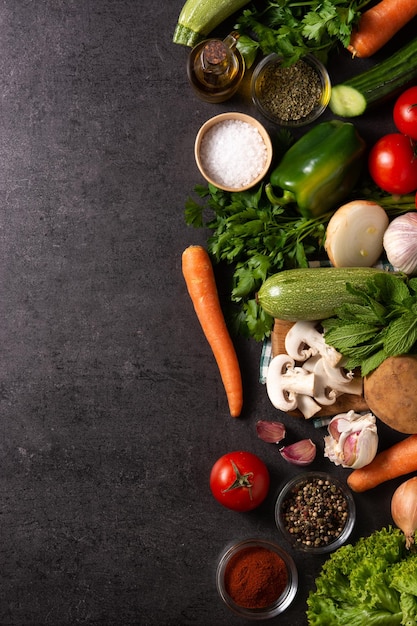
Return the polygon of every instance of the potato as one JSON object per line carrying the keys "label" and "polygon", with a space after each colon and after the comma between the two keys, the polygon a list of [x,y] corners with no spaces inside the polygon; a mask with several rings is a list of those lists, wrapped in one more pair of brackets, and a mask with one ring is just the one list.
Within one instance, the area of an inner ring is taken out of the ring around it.
{"label": "potato", "polygon": [[389,357],[375,370],[364,379],[364,395],[366,403],[372,413],[383,422],[398,432],[409,434],[417,434],[417,357],[410,355],[402,355],[395,357]]}

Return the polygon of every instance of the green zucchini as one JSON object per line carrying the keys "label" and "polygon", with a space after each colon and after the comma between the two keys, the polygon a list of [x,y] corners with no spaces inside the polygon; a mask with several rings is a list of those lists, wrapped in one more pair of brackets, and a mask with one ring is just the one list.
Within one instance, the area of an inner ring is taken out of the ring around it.
{"label": "green zucchini", "polygon": [[173,37],[173,42],[182,45],[193,47],[208,35],[220,24],[251,1],[249,0],[186,0],[180,13]]}
{"label": "green zucchini", "polygon": [[346,283],[350,283],[357,287],[362,287],[370,276],[385,270],[374,268],[345,268],[323,267],[321,268],[304,268],[284,270],[269,277],[261,286],[257,295],[257,300],[262,309],[274,318],[289,321],[312,320],[322,320],[334,315],[336,308],[346,302],[360,302],[353,295],[348,293],[346,289]]}
{"label": "green zucchini", "polygon": [[363,114],[368,107],[379,103],[391,96],[395,95],[401,88],[417,77],[417,37],[385,60],[343,82],[332,87],[329,107],[334,114],[343,117],[355,117]]}

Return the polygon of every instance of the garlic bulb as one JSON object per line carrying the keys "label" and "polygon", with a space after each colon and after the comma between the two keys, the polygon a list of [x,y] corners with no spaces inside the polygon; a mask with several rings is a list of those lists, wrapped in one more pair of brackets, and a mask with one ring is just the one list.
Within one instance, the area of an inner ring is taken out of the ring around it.
{"label": "garlic bulb", "polygon": [[335,464],[347,468],[355,469],[363,467],[371,462],[377,453],[378,441],[378,437],[375,417],[372,413],[358,414],[352,410],[344,414],[336,415],[330,422],[328,426],[328,431],[329,435],[324,438],[325,447],[323,455]]}
{"label": "garlic bulb", "polygon": [[397,270],[401,271],[409,275],[413,275],[417,274],[417,213],[410,212],[396,217],[390,224],[384,234],[383,240],[383,244],[388,260],[393,266]]}

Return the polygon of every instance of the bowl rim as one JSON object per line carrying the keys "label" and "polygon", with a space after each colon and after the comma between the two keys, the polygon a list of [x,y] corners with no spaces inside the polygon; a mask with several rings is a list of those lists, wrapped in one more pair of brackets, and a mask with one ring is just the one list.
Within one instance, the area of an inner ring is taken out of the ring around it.
{"label": "bowl rim", "polygon": [[303,56],[299,59],[307,63],[316,70],[319,77],[322,83],[322,93],[319,105],[312,110],[308,115],[298,120],[283,120],[272,114],[266,109],[262,105],[256,91],[256,83],[265,67],[273,62],[281,61],[283,57],[274,52],[267,55],[260,60],[253,71],[251,81],[251,99],[257,108],[268,120],[285,127],[301,127],[312,123],[318,119],[324,112],[327,108],[330,100],[331,92],[331,79],[326,67],[317,57],[310,53]]}
{"label": "bowl rim", "polygon": [[[241,617],[255,621],[267,619],[274,617],[282,613],[291,605],[298,591],[298,571],[295,562],[291,555],[278,544],[272,541],[266,539],[252,538],[247,538],[229,544],[224,550],[218,562],[216,573],[216,585],[219,595],[228,608]],[[224,585],[224,576],[227,564],[234,555],[248,547],[263,547],[273,551],[281,557],[286,564],[288,576],[288,582],[284,591],[273,604],[267,607],[254,609],[243,607],[234,602],[227,592]]]}
{"label": "bowl rim", "polygon": [[[278,528],[283,536],[293,548],[302,552],[319,555],[332,552],[343,545],[347,541],[353,530],[356,520],[356,504],[350,489],[336,477],[327,472],[310,470],[297,475],[288,480],[283,486],[277,498],[275,506],[275,521]],[[282,504],[291,490],[299,483],[314,478],[320,478],[328,480],[337,486],[347,501],[348,509],[348,518],[342,531],[335,540],[326,545],[318,547],[307,546],[304,544],[296,542],[293,537],[288,531],[280,515]]]}
{"label": "bowl rim", "polygon": [[[269,133],[261,122],[254,117],[247,114],[234,111],[230,111],[216,115],[206,120],[200,128],[197,134],[194,145],[194,154],[197,166],[204,179],[209,183],[222,190],[230,192],[238,192],[245,191],[253,187],[263,179],[271,166],[273,155],[273,148],[271,139]],[[257,177],[253,179],[250,183],[244,186],[236,188],[230,187],[219,183],[206,174],[200,156],[201,143],[204,135],[208,130],[217,124],[228,120],[236,120],[245,122],[255,127],[260,134],[267,150],[267,156],[265,165],[263,169]]]}

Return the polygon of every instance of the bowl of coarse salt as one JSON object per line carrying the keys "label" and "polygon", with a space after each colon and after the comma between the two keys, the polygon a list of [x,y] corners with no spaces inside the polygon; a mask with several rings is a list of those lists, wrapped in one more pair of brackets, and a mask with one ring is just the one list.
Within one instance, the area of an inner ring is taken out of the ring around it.
{"label": "bowl of coarse salt", "polygon": [[202,175],[209,183],[222,190],[234,192],[249,189],[261,181],[268,171],[271,164],[273,153],[271,140],[265,128],[254,118],[248,115],[236,112],[228,112],[216,116],[205,122],[198,132],[195,143],[195,157],[197,165]]}

